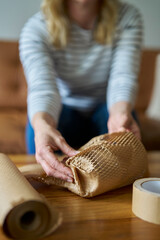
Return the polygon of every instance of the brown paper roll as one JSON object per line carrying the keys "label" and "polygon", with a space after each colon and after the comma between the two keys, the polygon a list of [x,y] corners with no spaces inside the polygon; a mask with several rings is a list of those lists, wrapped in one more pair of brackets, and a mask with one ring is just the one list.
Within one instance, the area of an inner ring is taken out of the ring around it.
{"label": "brown paper roll", "polygon": [[133,185],[132,207],[132,210],[135,215],[140,218],[151,223],[158,224],[160,224],[160,178],[144,178],[142,179],[136,180]]}
{"label": "brown paper roll", "polygon": [[30,184],[26,179],[20,172],[11,160],[4,154],[0,154],[0,223],[2,227],[5,234],[13,239],[39,239],[51,233],[60,225],[61,221],[61,214],[54,208],[49,205],[46,200],[42,197],[38,193]]}

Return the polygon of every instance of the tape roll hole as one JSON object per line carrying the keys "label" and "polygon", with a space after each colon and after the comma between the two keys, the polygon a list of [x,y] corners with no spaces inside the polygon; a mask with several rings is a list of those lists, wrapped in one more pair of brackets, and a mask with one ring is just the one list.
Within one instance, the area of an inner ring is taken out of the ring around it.
{"label": "tape roll hole", "polygon": [[141,185],[143,188],[144,189],[154,193],[160,194],[160,181],[149,181],[145,182]]}
{"label": "tape roll hole", "polygon": [[39,226],[40,222],[40,221],[37,217],[36,213],[33,211],[29,211],[25,213],[21,216],[20,220],[20,224],[22,229],[27,230],[33,231],[34,230]]}

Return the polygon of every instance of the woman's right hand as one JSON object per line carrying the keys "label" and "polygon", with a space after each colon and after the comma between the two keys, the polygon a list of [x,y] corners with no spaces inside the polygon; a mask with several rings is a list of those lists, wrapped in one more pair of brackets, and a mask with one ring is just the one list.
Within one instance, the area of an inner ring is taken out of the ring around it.
{"label": "woman's right hand", "polygon": [[65,154],[70,157],[76,155],[78,152],[69,146],[58,130],[56,129],[54,120],[53,119],[49,114],[40,112],[36,113],[33,119],[32,124],[34,129],[35,135],[35,139],[36,155],[35,155],[37,162],[41,164],[44,170],[48,176],[53,176],[57,178],[60,178],[64,180],[69,182],[73,182],[73,174],[70,168],[66,167],[63,163],[58,160],[53,151],[60,150]]}

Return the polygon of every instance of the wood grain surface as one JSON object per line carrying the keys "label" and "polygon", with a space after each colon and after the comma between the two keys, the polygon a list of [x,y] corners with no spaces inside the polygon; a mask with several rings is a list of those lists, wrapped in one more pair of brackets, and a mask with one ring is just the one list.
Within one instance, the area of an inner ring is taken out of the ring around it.
{"label": "wood grain surface", "polygon": [[[91,199],[85,199],[78,196],[61,187],[53,186],[52,187],[33,182],[32,184],[38,192],[44,195],[50,203],[57,207],[63,213],[63,224],[51,235],[43,240],[96,240],[160,240],[160,225],[157,225],[146,222],[138,218],[133,214],[131,209],[132,201],[132,185],[106,193]],[[160,152],[148,152],[149,173],[148,177],[160,177]],[[35,162],[34,156],[18,155],[11,155],[9,156],[16,165],[19,166]],[[9,238],[6,238],[0,229],[0,240],[6,240]]]}

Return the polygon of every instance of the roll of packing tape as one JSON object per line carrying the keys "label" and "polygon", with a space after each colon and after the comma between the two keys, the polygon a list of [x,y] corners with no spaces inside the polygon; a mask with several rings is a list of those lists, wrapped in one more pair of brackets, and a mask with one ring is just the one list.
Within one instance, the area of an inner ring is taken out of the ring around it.
{"label": "roll of packing tape", "polygon": [[133,185],[132,205],[132,210],[135,215],[140,218],[151,223],[158,224],[160,224],[160,178],[144,178],[142,179],[136,180]]}
{"label": "roll of packing tape", "polygon": [[34,189],[26,179],[20,172],[11,160],[4,154],[0,154],[0,224],[5,234],[9,237],[13,239],[35,239],[40,239],[50,234],[60,225],[61,221],[61,214],[52,206]]}

